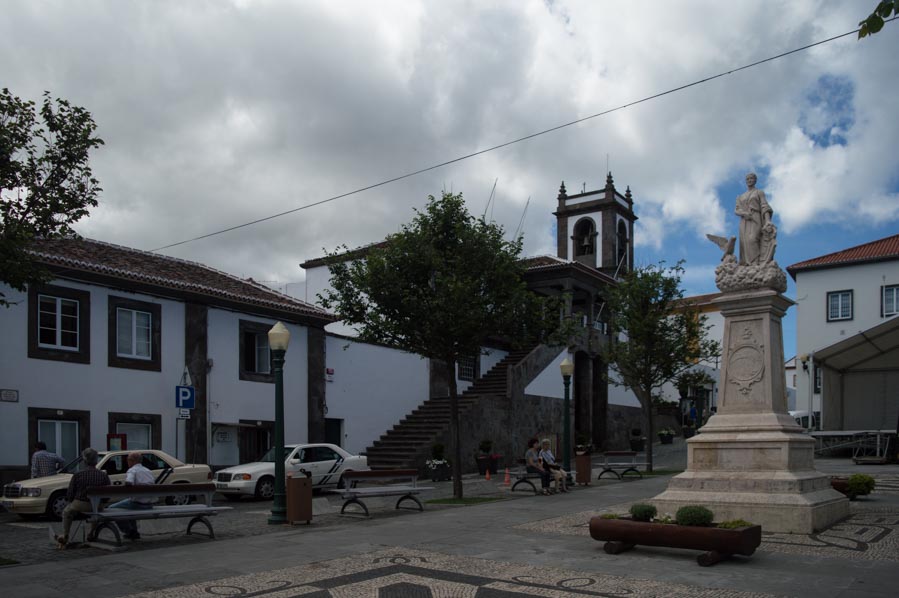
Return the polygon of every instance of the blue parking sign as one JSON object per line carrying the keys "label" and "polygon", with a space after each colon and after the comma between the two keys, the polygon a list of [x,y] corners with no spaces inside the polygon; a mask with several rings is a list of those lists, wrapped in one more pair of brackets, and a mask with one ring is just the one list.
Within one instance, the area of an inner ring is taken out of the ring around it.
{"label": "blue parking sign", "polygon": [[192,386],[176,386],[176,408],[185,409],[195,409],[195,388]]}

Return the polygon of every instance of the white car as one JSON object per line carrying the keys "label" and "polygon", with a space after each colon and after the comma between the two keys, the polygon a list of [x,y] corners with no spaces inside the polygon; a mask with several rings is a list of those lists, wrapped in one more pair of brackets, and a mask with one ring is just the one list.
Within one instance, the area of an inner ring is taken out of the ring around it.
{"label": "white car", "polygon": [[[294,444],[285,446],[285,473],[288,475],[308,472],[311,476],[313,488],[338,487],[342,486],[342,474],[347,471],[356,471],[369,470],[366,457],[354,455],[333,444]],[[268,499],[274,495],[275,449],[272,448],[257,462],[230,467],[216,472],[214,478],[217,491],[230,500],[238,500],[245,495]]]}

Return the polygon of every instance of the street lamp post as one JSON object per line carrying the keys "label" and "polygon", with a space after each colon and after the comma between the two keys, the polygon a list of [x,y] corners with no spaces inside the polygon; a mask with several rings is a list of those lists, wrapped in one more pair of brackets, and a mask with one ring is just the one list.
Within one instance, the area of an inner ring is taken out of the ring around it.
{"label": "street lamp post", "polygon": [[570,426],[570,381],[574,369],[574,365],[567,355],[560,365],[560,369],[564,384],[564,391],[563,442],[563,469],[567,472],[571,471],[570,455],[571,451]]}
{"label": "street lamp post", "polygon": [[269,345],[271,354],[271,366],[275,381],[275,418],[274,441],[275,484],[271,515],[268,519],[268,524],[286,524],[285,464],[284,459],[284,411],[283,388],[283,372],[284,358],[290,339],[290,332],[281,322],[277,322],[268,332]]}

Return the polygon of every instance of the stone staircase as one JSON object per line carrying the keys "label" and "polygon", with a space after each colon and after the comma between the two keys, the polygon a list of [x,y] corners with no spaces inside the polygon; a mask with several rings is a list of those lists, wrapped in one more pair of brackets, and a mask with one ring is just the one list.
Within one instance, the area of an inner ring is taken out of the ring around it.
{"label": "stone staircase", "polygon": [[[450,421],[450,397],[436,397],[425,401],[403,419],[365,451],[371,469],[417,469],[423,466],[425,460],[429,458],[432,445],[448,436]],[[460,423],[464,421],[468,412],[477,404],[479,397],[492,395],[503,396],[507,394],[507,375],[509,367],[518,363],[530,353],[531,349],[512,352],[477,380],[458,397]]]}

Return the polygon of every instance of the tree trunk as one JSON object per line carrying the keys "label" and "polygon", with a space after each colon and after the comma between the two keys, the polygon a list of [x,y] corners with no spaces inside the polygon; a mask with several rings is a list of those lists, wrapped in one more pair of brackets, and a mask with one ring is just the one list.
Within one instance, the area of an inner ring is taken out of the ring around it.
{"label": "tree trunk", "polygon": [[448,377],[450,401],[450,432],[452,457],[453,489],[454,497],[461,500],[463,497],[463,489],[461,477],[462,469],[462,455],[461,450],[459,416],[456,374],[456,363],[455,359],[447,359],[449,373]]}

